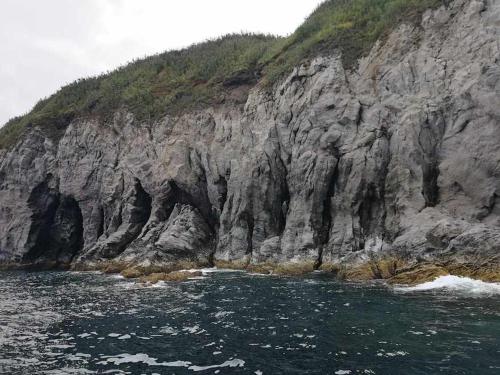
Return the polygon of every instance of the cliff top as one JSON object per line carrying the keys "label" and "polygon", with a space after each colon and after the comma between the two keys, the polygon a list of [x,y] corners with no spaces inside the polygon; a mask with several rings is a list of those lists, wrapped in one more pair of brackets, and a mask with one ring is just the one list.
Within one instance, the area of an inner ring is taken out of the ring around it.
{"label": "cliff top", "polygon": [[0,130],[0,150],[12,147],[27,129],[37,126],[42,127],[48,136],[56,139],[63,134],[66,127],[74,118],[85,116],[98,116],[106,120],[118,108],[126,108],[134,114],[137,120],[156,119],[168,113],[174,114],[231,100],[228,94],[234,87],[243,88],[246,93],[250,87],[259,84],[269,88],[303,61],[320,54],[328,54],[335,50],[341,51],[345,68],[353,67],[359,58],[368,52],[375,42],[401,22],[417,22],[424,10],[444,4],[447,0],[329,0],[321,4],[288,38],[254,34],[233,34],[191,46],[181,50],[169,51],[139,60],[99,76],[80,79],[62,88],[50,97],[40,100],[29,113],[9,120]]}

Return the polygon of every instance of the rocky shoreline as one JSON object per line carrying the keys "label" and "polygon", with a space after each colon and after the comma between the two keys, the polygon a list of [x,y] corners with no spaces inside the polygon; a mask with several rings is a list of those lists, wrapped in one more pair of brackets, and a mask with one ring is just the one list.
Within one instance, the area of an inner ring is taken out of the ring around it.
{"label": "rocky shoreline", "polygon": [[382,259],[375,259],[355,265],[329,264],[318,265],[310,262],[288,263],[269,263],[251,264],[243,262],[218,261],[213,264],[203,264],[185,261],[172,264],[161,264],[139,265],[120,263],[112,261],[87,264],[72,265],[42,264],[4,264],[0,265],[0,271],[13,270],[45,271],[50,270],[77,271],[98,271],[107,274],[119,274],[128,279],[136,279],[142,283],[155,283],[159,281],[183,281],[196,276],[201,276],[201,270],[207,268],[229,269],[246,271],[250,273],[279,276],[290,276],[299,277],[318,271],[342,281],[361,282],[376,280],[384,281],[389,284],[408,285],[415,285],[434,280],[438,277],[449,275],[467,277],[487,282],[500,282],[500,268],[497,264],[486,262],[482,264],[462,263],[457,263],[452,260],[435,263],[425,262],[413,263],[396,258],[384,258]]}
{"label": "rocky shoreline", "polygon": [[437,9],[425,11],[419,25],[403,23],[360,60],[357,68],[345,69],[340,55],[316,56],[300,66],[273,88],[252,87],[244,105],[224,102],[210,108],[152,121],[139,121],[125,108],[111,114],[106,121],[97,117],[75,118],[56,140],[39,128],[33,127],[16,145],[0,154],[0,268],[58,268],[126,272],[139,277],[213,265],[266,273],[297,275],[321,269],[348,280],[384,279],[392,282],[413,284],[447,273],[474,277],[485,281],[499,281],[500,260],[500,74],[500,2],[496,0],[456,0]]}

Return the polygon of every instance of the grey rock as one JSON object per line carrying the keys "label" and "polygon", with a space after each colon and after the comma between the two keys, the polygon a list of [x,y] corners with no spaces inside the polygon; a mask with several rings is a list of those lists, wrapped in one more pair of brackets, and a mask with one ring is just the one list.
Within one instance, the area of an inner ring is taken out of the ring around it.
{"label": "grey rock", "polygon": [[497,259],[500,228],[500,6],[499,0],[454,0],[449,6],[426,12],[419,27],[403,24],[390,34],[386,40],[378,42],[355,70],[345,70],[338,55],[320,56],[299,67],[271,90],[253,88],[243,109],[227,104],[153,122],[138,122],[125,109],[114,114],[112,124],[84,118],[73,121],[57,145],[45,138],[41,129],[34,129],[11,150],[0,153],[0,261],[15,262],[46,260],[81,263],[113,259],[138,263],[222,260],[260,262],[279,262],[354,263],[375,254],[392,254],[414,260],[449,258]]}

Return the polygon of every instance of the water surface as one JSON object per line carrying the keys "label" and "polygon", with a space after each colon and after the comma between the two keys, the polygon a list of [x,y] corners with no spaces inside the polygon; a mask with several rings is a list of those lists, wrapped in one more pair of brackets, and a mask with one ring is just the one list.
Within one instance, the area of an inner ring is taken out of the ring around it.
{"label": "water surface", "polygon": [[448,279],[455,287],[442,290],[427,286],[416,290],[395,290],[381,284],[355,284],[338,282],[319,274],[304,278],[288,278],[251,275],[240,272],[207,272],[201,277],[181,283],[161,283],[155,287],[144,287],[119,277],[92,273],[46,272],[35,273],[13,272],[0,273],[0,374],[261,374],[500,374],[500,295],[495,288],[469,288]]}

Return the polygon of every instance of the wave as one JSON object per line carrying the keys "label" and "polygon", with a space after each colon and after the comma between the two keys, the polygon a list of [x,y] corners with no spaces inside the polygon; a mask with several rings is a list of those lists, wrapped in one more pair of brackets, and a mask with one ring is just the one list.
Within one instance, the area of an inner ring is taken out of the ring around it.
{"label": "wave", "polygon": [[426,291],[443,290],[476,296],[483,296],[500,295],[500,283],[490,283],[470,278],[451,275],[441,276],[432,281],[409,287],[399,287],[393,288],[399,292],[413,292]]}

